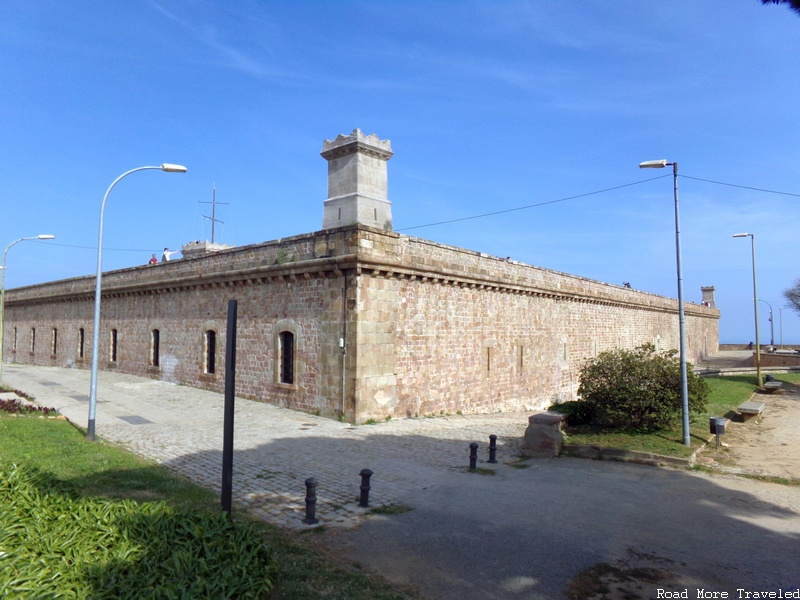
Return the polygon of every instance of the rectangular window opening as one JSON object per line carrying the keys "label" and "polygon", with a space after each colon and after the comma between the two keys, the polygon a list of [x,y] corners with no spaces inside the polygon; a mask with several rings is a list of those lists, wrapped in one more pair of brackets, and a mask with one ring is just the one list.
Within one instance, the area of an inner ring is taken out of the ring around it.
{"label": "rectangular window opening", "polygon": [[115,363],[117,362],[118,354],[118,333],[117,329],[112,329],[110,333],[110,339],[109,358],[110,362]]}
{"label": "rectangular window opening", "polygon": [[205,336],[205,374],[214,374],[216,370],[216,332],[212,330],[207,330]]}
{"label": "rectangular window opening", "polygon": [[151,351],[150,362],[151,366],[155,367],[159,367],[160,341],[160,332],[157,328],[151,331]]}
{"label": "rectangular window opening", "polygon": [[279,334],[280,350],[280,366],[279,379],[280,383],[289,384],[294,384],[294,334],[288,331],[284,331]]}

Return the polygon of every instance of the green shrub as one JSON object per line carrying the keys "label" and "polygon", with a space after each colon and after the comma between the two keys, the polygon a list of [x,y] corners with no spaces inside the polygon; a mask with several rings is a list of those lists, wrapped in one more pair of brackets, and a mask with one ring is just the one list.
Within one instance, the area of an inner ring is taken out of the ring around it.
{"label": "green shrub", "polygon": [[41,413],[44,415],[48,415],[51,413],[57,413],[57,409],[31,404],[27,404],[15,399],[10,399],[6,400],[0,399],[0,412],[4,412],[17,414],[34,413]]}
{"label": "green shrub", "polygon": [[267,598],[272,589],[276,570],[271,551],[255,528],[234,521],[224,513],[212,514],[176,508],[163,502],[138,503],[128,500],[118,501],[78,495],[71,486],[41,471],[0,463],[0,588],[4,598],[250,598]]}
{"label": "green shrub", "polygon": [[[652,344],[645,344],[633,350],[615,350],[604,352],[590,361],[581,369],[578,393],[582,400],[589,405],[594,414],[593,422],[601,426],[623,429],[668,429],[680,422],[682,412],[680,362],[677,351],[673,350],[657,352]],[[709,391],[705,382],[693,372],[691,365],[687,363],[687,376],[690,414],[704,412]]]}
{"label": "green shrub", "polygon": [[549,407],[548,410],[565,415],[567,425],[572,426],[584,425],[592,422],[594,418],[594,408],[589,402],[581,400],[576,400],[555,404]]}

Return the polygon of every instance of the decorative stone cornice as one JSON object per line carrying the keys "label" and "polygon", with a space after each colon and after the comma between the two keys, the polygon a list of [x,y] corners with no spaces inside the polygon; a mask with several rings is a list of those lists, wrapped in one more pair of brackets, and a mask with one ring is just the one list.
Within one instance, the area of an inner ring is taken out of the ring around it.
{"label": "decorative stone cornice", "polygon": [[390,140],[380,140],[376,134],[365,135],[357,128],[349,135],[340,134],[333,140],[324,140],[321,156],[329,161],[334,159],[339,158],[358,152],[370,156],[384,160],[389,160],[393,155]]}

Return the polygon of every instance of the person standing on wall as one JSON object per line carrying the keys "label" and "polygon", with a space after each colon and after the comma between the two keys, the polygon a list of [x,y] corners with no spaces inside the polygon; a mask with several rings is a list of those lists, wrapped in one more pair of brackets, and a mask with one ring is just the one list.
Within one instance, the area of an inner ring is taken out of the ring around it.
{"label": "person standing on wall", "polygon": [[171,260],[171,258],[170,260],[171,255],[178,253],[180,251],[171,251],[167,248],[165,246],[162,257],[162,262],[167,262]]}
{"label": "person standing on wall", "polygon": [[153,265],[158,263],[158,260],[155,254],[152,254],[150,260],[149,259],[149,264]]}

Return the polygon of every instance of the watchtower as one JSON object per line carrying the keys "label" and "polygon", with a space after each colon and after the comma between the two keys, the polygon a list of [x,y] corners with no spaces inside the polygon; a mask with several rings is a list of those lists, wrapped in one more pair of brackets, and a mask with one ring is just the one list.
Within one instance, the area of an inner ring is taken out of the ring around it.
{"label": "watchtower", "polygon": [[392,230],[391,204],[388,200],[387,162],[393,155],[390,140],[380,140],[375,134],[365,135],[357,128],[349,135],[339,135],[334,141],[324,140],[321,154],[328,162],[328,197],[325,201],[322,228],[327,229],[359,223],[384,230]]}

